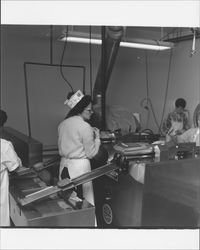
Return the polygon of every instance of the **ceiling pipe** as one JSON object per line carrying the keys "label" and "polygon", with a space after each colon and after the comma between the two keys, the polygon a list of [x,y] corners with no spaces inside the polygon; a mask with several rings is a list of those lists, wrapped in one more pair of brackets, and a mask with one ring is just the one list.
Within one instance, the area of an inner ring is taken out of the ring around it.
{"label": "ceiling pipe", "polygon": [[[173,38],[171,38],[163,40],[163,41],[168,42],[176,43],[184,41],[191,40],[193,39],[193,34],[189,34],[191,35],[186,35]],[[196,39],[199,39],[200,37],[200,31],[196,31]]]}

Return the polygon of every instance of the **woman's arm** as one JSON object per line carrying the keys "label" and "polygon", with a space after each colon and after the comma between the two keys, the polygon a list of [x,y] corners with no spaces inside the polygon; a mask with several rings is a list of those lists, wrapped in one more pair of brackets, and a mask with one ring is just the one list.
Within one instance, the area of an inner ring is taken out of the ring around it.
{"label": "woman's arm", "polygon": [[95,129],[93,129],[88,123],[88,126],[86,126],[83,132],[83,145],[85,150],[86,156],[90,159],[91,159],[98,153],[101,142],[100,143],[99,133],[100,132]]}
{"label": "woman's arm", "polygon": [[17,155],[11,142],[8,142],[6,146],[6,150],[4,152],[3,157],[1,157],[1,164],[5,165],[9,172],[11,172],[15,170],[19,167],[22,166],[21,160],[20,159]]}

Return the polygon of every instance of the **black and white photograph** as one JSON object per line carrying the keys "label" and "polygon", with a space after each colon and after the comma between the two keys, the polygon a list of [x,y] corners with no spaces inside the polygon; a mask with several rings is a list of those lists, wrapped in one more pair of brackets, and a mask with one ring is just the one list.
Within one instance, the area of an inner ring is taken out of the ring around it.
{"label": "black and white photograph", "polygon": [[[96,1],[102,3],[98,9],[89,1],[74,1],[72,9],[69,1],[57,1],[64,4],[59,13],[47,5],[39,9],[46,2],[52,4],[56,1],[38,1],[38,10],[34,3],[31,11],[30,5],[20,9],[16,1],[3,1],[3,20],[1,27],[1,89],[0,108],[1,174],[0,233],[3,240],[2,249],[35,249],[37,238],[32,235],[39,236],[42,249],[198,249],[199,245],[200,211],[200,25],[198,12],[195,21],[179,23],[175,18],[174,23],[162,20],[162,14],[170,19],[170,7],[166,5],[166,11],[156,12],[155,17],[157,23],[146,15],[146,8],[144,21],[134,21],[139,14],[131,11],[133,1],[124,1],[130,5],[130,10],[124,13],[127,8],[119,7],[120,1],[107,1],[113,4],[106,9],[106,1]],[[21,247],[7,242],[10,234],[14,236],[15,242],[20,233]],[[190,1],[194,4],[183,6],[190,11],[199,6],[200,1]],[[12,2],[16,7],[8,18],[4,13]],[[159,242],[168,231],[173,238],[167,239],[165,245]],[[62,243],[53,244],[53,234],[62,239]],[[157,239],[158,246],[151,246],[153,237]],[[77,19],[84,2],[87,2],[86,7]],[[148,4],[159,1],[140,1]],[[171,13],[173,19],[177,9]],[[84,18],[89,13],[89,20]],[[139,248],[139,242],[144,244]],[[47,246],[44,241],[49,241]],[[22,12],[20,17],[19,8]]]}

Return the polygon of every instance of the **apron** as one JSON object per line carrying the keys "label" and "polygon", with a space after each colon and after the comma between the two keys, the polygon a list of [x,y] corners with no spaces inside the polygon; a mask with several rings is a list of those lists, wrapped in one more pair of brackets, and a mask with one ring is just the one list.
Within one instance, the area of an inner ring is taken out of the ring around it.
{"label": "apron", "polygon": [[[90,161],[87,159],[68,159],[64,157],[61,158],[59,173],[59,180],[61,180],[61,176],[62,172],[65,167],[68,169],[69,175],[71,179],[75,178],[81,175],[91,171]],[[89,181],[89,182],[82,184],[83,194],[83,196],[88,202],[94,206],[94,195],[92,181]]]}
{"label": "apron", "polygon": [[194,134],[193,138],[193,142],[196,142],[196,146],[200,146],[200,129],[198,128]]}
{"label": "apron", "polygon": [[9,178],[8,171],[9,170],[5,169],[4,170],[0,172],[0,226],[10,226],[9,203]]}

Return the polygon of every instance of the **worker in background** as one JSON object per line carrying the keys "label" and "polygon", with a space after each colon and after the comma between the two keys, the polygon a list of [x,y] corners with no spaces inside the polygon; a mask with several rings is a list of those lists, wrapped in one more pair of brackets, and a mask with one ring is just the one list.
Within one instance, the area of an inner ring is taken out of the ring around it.
{"label": "worker in background", "polygon": [[[0,144],[1,142],[0,149],[1,147],[0,168],[0,226],[10,226],[9,209],[9,172],[11,172],[15,170],[20,166],[21,166],[21,161],[18,157],[11,142],[8,141],[4,139],[0,138]],[[0,111],[0,127],[2,128],[6,122],[7,120],[7,115],[5,111],[1,110]]]}
{"label": "worker in background", "polygon": [[186,101],[182,98],[178,98],[175,102],[175,109],[173,112],[169,113],[167,117],[164,121],[162,128],[164,134],[167,134],[172,126],[172,121],[180,123],[182,123],[182,124],[177,131],[178,134],[182,134],[185,131],[190,128],[189,123],[188,111],[185,110],[186,105]]}
{"label": "worker in background", "polygon": [[[87,95],[83,95],[79,89],[75,94],[71,93],[68,96],[68,98],[65,102],[70,109],[70,110],[65,120],[61,122],[58,128],[58,147],[61,158],[59,175],[59,179],[62,179],[62,173],[65,168],[67,168],[69,173],[69,178],[75,178],[83,174],[91,171],[90,159],[94,158],[98,153],[100,146],[99,130],[97,128],[93,128],[87,121],[89,121],[92,114],[92,103],[91,96]],[[83,197],[89,202],[94,205],[94,195],[92,182],[88,182],[82,185],[83,193]]]}
{"label": "worker in background", "polygon": [[177,132],[177,126],[173,124],[168,133],[166,136],[166,142],[173,141],[176,143],[180,143],[195,142],[196,144],[196,146],[200,146],[200,111],[198,111],[197,114],[197,127],[193,128],[191,128],[186,131],[180,135]]}

